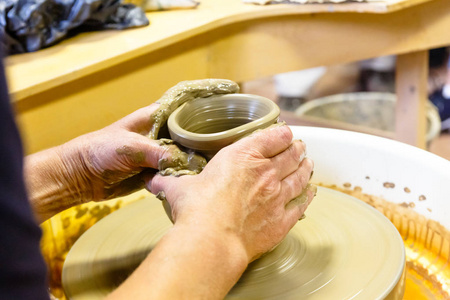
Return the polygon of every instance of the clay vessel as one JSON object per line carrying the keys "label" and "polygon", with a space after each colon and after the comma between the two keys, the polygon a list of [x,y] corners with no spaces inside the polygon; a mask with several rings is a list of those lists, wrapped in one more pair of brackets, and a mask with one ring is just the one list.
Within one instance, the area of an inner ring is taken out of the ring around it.
{"label": "clay vessel", "polygon": [[181,106],[171,114],[168,120],[168,126],[171,138],[175,141],[183,146],[200,152],[208,158],[210,158],[219,150],[258,129],[265,128],[277,122],[280,112],[278,106],[271,100],[260,96],[247,94],[228,94],[226,95],[219,95],[206,98],[197,98]]}

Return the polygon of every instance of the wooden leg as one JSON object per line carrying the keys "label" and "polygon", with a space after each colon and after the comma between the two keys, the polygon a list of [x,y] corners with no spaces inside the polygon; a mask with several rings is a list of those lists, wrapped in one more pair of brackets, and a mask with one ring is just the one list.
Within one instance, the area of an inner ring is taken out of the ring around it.
{"label": "wooden leg", "polygon": [[426,147],[426,134],[427,126],[426,113],[427,91],[428,63],[428,50],[414,52],[397,56],[396,79],[396,91],[397,95],[396,116],[396,131],[395,136],[397,140],[425,149]]}

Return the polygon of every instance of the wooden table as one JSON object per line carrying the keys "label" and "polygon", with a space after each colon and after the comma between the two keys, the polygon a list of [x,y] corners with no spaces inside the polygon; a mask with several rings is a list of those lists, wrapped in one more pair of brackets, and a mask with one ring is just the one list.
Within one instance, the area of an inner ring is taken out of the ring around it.
{"label": "wooden table", "polygon": [[28,153],[59,144],[79,135],[102,127],[138,108],[156,101],[164,91],[179,81],[202,78],[226,78],[241,82],[278,73],[325,65],[348,62],[384,55],[398,54],[397,92],[399,97],[396,134],[398,139],[421,147],[425,146],[425,110],[427,67],[427,49],[450,44],[450,0],[395,0],[388,3],[380,2],[330,5],[281,5],[261,6],[244,4],[239,0],[202,0],[202,4],[194,10],[149,13],[150,26],[132,30],[83,33],[50,48],[33,53],[11,56],[5,60],[10,89]]}

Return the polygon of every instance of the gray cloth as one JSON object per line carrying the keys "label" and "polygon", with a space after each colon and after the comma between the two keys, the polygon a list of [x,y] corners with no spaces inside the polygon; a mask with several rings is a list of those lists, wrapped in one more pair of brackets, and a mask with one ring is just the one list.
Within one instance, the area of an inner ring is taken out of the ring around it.
{"label": "gray cloth", "polygon": [[70,34],[74,34],[78,31],[86,31],[106,29],[122,29],[147,25],[150,24],[142,9],[131,4],[124,4],[119,0],[0,0],[0,31],[4,32],[6,47],[6,53],[11,54],[36,51],[55,44]]}

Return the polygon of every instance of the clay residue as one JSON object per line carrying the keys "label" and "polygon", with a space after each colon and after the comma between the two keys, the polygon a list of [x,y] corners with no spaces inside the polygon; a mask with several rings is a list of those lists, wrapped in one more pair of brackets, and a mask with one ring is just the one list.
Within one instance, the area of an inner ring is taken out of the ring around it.
{"label": "clay residue", "polygon": [[298,196],[290,201],[286,206],[286,208],[288,208],[292,206],[300,206],[304,204],[308,201],[308,191],[309,191],[315,196],[317,192],[317,186],[316,186],[312,184],[308,183],[305,189],[303,189],[302,193]]}
{"label": "clay residue", "polygon": [[426,200],[426,196],[422,195],[419,196],[419,201],[425,201]]}
{"label": "clay residue", "polygon": [[413,208],[415,207],[415,203],[411,202],[407,203],[408,202],[403,202],[398,205],[402,207],[409,208],[407,207]]}
{"label": "clay residue", "polygon": [[144,173],[139,173],[134,176],[125,179],[115,184],[108,185],[104,187],[103,194],[103,199],[112,199],[117,197],[126,195],[144,188],[145,184]]}
{"label": "clay residue", "polygon": [[363,201],[377,209],[387,217],[396,227],[404,239],[404,243],[406,248],[406,255],[408,272],[415,272],[422,277],[423,285],[438,299],[450,299],[450,270],[449,266],[450,256],[450,231],[438,222],[426,218],[410,208],[416,205],[412,202],[408,203],[404,202],[399,204],[390,202],[378,197],[363,193],[361,190],[351,190],[339,188],[335,185],[325,186],[353,196]]}
{"label": "clay residue", "polygon": [[134,149],[135,148],[125,145],[121,147],[116,149],[116,153],[119,155],[126,156],[129,161],[137,166],[138,166],[145,161],[145,155],[142,151]]}
{"label": "clay residue", "polygon": [[404,188],[405,193],[409,193],[412,191],[407,187]]}
{"label": "clay residue", "polygon": [[163,158],[158,161],[158,165],[159,173],[164,176],[169,175],[179,176],[184,175],[195,175],[200,173],[206,165],[207,162],[205,158],[191,150],[187,150],[186,152],[180,150],[178,146],[176,146],[172,140],[168,139],[160,139],[158,141],[161,147],[166,147],[168,152],[170,152],[170,158]]}
{"label": "clay residue", "polygon": [[157,102],[160,103],[160,107],[150,116],[150,122],[152,126],[148,136],[152,139],[157,139],[161,127],[166,124],[169,116],[174,111],[180,106],[188,101],[198,98],[203,98],[218,94],[222,94],[237,93],[239,90],[239,86],[233,81],[221,79],[203,79],[205,80],[184,81],[179,83],[167,91]]}
{"label": "clay residue", "polygon": [[132,171],[126,172],[118,170],[111,170],[107,169],[102,172],[100,176],[103,181],[108,185],[111,186],[121,182],[124,180],[134,176],[140,173],[140,171]]}
{"label": "clay residue", "polygon": [[[150,120],[151,128],[148,134],[149,138],[156,140],[160,130],[166,123],[171,113],[183,104],[196,98],[205,98],[213,95],[235,93],[239,91],[239,86],[233,81],[221,79],[203,79],[205,80],[184,81],[179,83],[170,89],[157,101],[160,105],[158,109],[150,116]],[[164,175],[173,175],[177,176],[186,175],[194,175],[200,173],[206,164],[206,160],[201,156],[192,151],[182,152],[170,139],[159,139],[160,145],[167,148],[172,157],[160,159],[158,163],[159,174]]]}
{"label": "clay residue", "polygon": [[388,188],[395,188],[395,183],[389,182],[385,182],[384,184],[383,182],[383,187]]}

